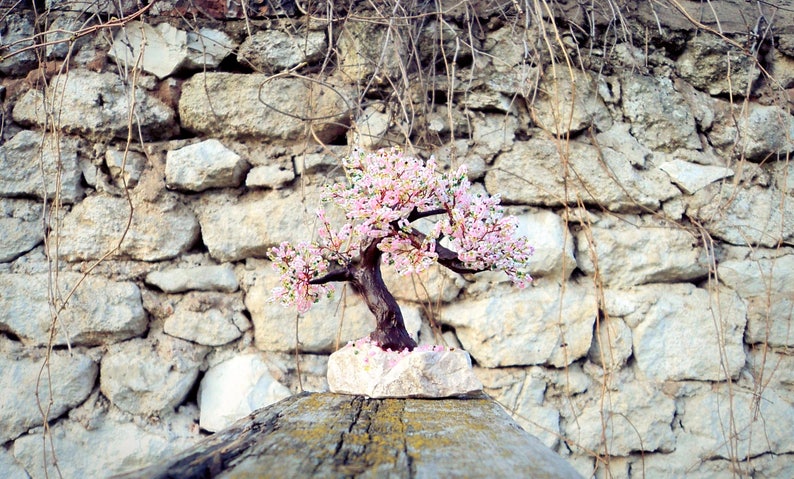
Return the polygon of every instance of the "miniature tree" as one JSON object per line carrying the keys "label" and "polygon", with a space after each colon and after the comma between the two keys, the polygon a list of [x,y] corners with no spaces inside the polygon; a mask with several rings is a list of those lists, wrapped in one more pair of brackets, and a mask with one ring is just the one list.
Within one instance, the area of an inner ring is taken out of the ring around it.
{"label": "miniature tree", "polygon": [[[462,274],[501,269],[518,287],[524,287],[532,280],[527,271],[529,258],[533,251],[526,238],[515,236],[517,225],[515,217],[504,215],[499,197],[473,193],[464,166],[451,173],[437,173],[435,160],[431,158],[426,162],[404,155],[400,149],[394,148],[371,153],[358,150],[342,161],[348,184],[336,183],[326,190],[323,202],[336,204],[345,214],[346,222],[339,228],[332,227],[323,208],[318,209],[319,240],[312,243],[302,242],[294,247],[287,243],[271,249],[267,254],[281,274],[280,285],[273,290],[273,298],[285,305],[296,305],[299,312],[304,312],[323,296],[333,294],[331,282],[350,282],[376,317],[377,325],[369,338],[383,349],[411,350],[417,345],[407,332],[399,306],[381,278],[381,263],[394,267],[399,274],[419,273],[435,263]],[[420,231],[413,223],[423,218],[433,219],[431,226]]]}

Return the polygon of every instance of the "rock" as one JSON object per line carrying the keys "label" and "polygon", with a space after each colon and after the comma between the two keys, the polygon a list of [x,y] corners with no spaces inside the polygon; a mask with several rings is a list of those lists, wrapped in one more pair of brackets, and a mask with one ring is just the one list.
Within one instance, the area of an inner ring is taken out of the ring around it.
{"label": "rock", "polygon": [[302,63],[310,63],[322,59],[328,48],[325,31],[307,31],[290,34],[279,30],[261,30],[248,37],[240,46],[237,55],[237,60],[240,64],[249,66],[258,71],[269,73],[290,69]]}
{"label": "rock", "polygon": [[374,107],[367,107],[354,121],[352,127],[348,133],[349,144],[356,145],[362,148],[373,150],[378,148],[387,146],[392,139],[388,135],[391,124],[390,114]]}
{"label": "rock", "polygon": [[[86,276],[76,273],[60,272],[55,280],[59,302],[68,297],[69,293],[76,287],[65,309],[59,313],[56,333],[53,338],[53,345],[96,345],[107,344],[140,335],[147,329],[147,318],[142,306],[140,289],[134,283],[112,281],[99,276]],[[19,337],[24,344],[30,346],[48,345],[53,318],[48,298],[50,279],[47,273],[29,275],[21,274],[0,274],[0,330],[10,332]]]}
{"label": "rock", "polygon": [[4,144],[0,145],[0,196],[33,196],[43,199],[53,199],[57,194],[62,202],[69,204],[79,201],[84,193],[81,183],[82,174],[78,164],[78,140],[63,137],[58,141],[55,136],[27,130],[22,130]]}
{"label": "rock", "polygon": [[122,18],[126,15],[136,12],[141,7],[137,0],[122,0],[118,1],[114,0],[46,0],[45,3],[48,11],[53,11],[68,10],[93,14],[104,14],[118,18]]}
{"label": "rock", "polygon": [[604,216],[595,222],[580,228],[575,234],[577,249],[576,253],[579,269],[592,276],[598,270],[599,279],[606,285],[627,286],[658,282],[683,282],[707,276],[709,269],[709,262],[706,252],[695,235],[668,222],[649,216]]}
{"label": "rock", "polygon": [[184,68],[193,70],[204,69],[204,68],[211,69],[217,68],[226,57],[232,53],[238,44],[223,31],[201,26],[197,31],[188,31],[186,37],[187,55],[183,64]]}
{"label": "rock", "polygon": [[451,350],[443,346],[419,346],[412,351],[385,351],[365,337],[348,345],[330,355],[328,365],[328,382],[330,392],[345,394],[361,395],[373,398],[400,397],[415,397],[438,398],[471,394],[482,390],[482,385],[473,373],[469,354],[461,350]]}
{"label": "rock", "polygon": [[30,479],[30,477],[20,463],[16,461],[10,451],[6,451],[5,449],[0,449],[0,468],[4,473],[6,479]]}
{"label": "rock", "polygon": [[646,160],[651,154],[651,150],[640,143],[631,133],[631,124],[615,122],[608,130],[600,132],[596,136],[597,143],[602,148],[609,148],[621,154],[627,158],[632,165],[644,168],[646,167]]}
{"label": "rock", "polygon": [[567,418],[563,423],[563,429],[565,436],[572,439],[576,447],[581,447],[584,451],[608,450],[612,456],[625,456],[637,452],[651,452],[656,451],[669,452],[675,449],[676,438],[672,430],[672,425],[676,408],[673,399],[667,397],[655,387],[653,383],[633,382],[621,386],[619,391],[605,392],[606,396],[603,401],[593,401],[587,404],[576,417]]}
{"label": "rock", "polygon": [[753,105],[748,112],[742,112],[738,119],[738,127],[737,150],[735,154],[739,154],[743,158],[758,162],[773,160],[784,160],[794,149],[794,117],[786,110],[778,106]]}
{"label": "rock", "polygon": [[293,169],[286,169],[279,165],[274,164],[272,165],[256,166],[251,169],[246,176],[245,185],[250,188],[257,188],[262,187],[276,189],[286,186],[295,179],[295,173]]}
{"label": "rock", "polygon": [[538,86],[538,94],[531,104],[531,112],[533,120],[537,126],[553,135],[559,137],[578,132],[594,124],[598,125],[600,131],[606,130],[611,124],[611,119],[608,111],[602,100],[596,92],[595,81],[588,73],[575,68],[566,68],[559,66],[547,68]]}
{"label": "rock", "polygon": [[245,139],[254,139],[263,142],[294,140],[305,136],[307,124],[302,118],[319,118],[311,124],[320,141],[331,141],[343,133],[345,129],[344,125],[350,110],[346,98],[331,90],[321,88],[300,79],[284,78],[271,79],[263,74],[239,74],[210,72],[195,75],[183,84],[179,105],[179,114],[184,128],[204,135]]}
{"label": "rock", "polygon": [[[172,258],[186,251],[199,239],[199,224],[192,212],[173,197],[166,197],[162,202],[154,203],[133,200],[134,210],[129,230],[127,230],[119,249],[110,256],[146,261],[157,261]],[[75,206],[66,216],[57,234],[59,243],[59,256],[68,261],[75,261],[97,259],[116,248],[127,226],[130,212],[129,204],[125,198],[94,194]]]}
{"label": "rock", "polygon": [[151,272],[146,277],[146,283],[157,287],[167,293],[179,293],[187,291],[217,291],[230,293],[235,291],[239,288],[239,284],[231,264],[201,266],[186,268],[177,268]]}
{"label": "rock", "polygon": [[738,261],[734,260],[721,261],[717,267],[718,279],[738,293],[747,305],[747,327],[744,338],[746,342],[751,344],[762,343],[772,346],[794,346],[794,336],[791,329],[792,310],[794,311],[794,262],[794,255],[787,255],[776,258]]}
{"label": "rock", "polygon": [[697,35],[687,42],[686,48],[677,61],[678,74],[697,88],[706,91],[712,95],[718,95],[729,94],[735,97],[742,97],[750,93],[748,89],[759,76],[760,71],[756,66],[754,58],[716,35]]}
{"label": "rock", "polygon": [[[608,291],[607,311],[610,316],[621,316],[632,329],[633,351],[638,369],[648,378],[659,381],[677,381],[690,379],[708,381],[723,381],[738,374],[746,361],[742,337],[746,322],[746,307],[736,294],[726,289],[714,293],[688,284],[655,284],[637,287],[630,291]],[[618,298],[630,312],[616,311],[611,304]]]}
{"label": "rock", "polygon": [[52,15],[53,18],[48,19],[48,23],[46,33],[43,37],[43,42],[46,46],[45,51],[48,59],[56,58],[61,59],[65,58],[70,52],[74,53],[80,50],[89,43],[90,39],[88,35],[76,38],[75,39],[72,32],[76,32],[87,26],[85,19],[79,10],[75,11],[59,11],[57,15]]}
{"label": "rock", "polygon": [[692,194],[710,184],[717,181],[733,176],[734,172],[731,168],[717,166],[699,165],[680,159],[677,159],[660,164],[658,168],[668,174],[673,182],[681,188],[684,193],[688,194]]}
{"label": "rock", "polygon": [[695,119],[683,95],[676,90],[669,78],[632,75],[624,75],[621,82],[623,94],[623,111],[631,126],[631,134],[649,148],[665,151],[673,151],[679,148],[701,149],[701,144],[696,131]]}
{"label": "rock", "polygon": [[516,30],[511,26],[505,26],[497,30],[491,31],[487,37],[483,46],[486,51],[492,56],[493,69],[498,72],[510,73],[514,72],[522,66],[530,62],[528,53],[520,42],[515,41]]}
{"label": "rock", "polygon": [[105,153],[105,163],[108,168],[110,175],[114,179],[117,186],[122,187],[126,184],[127,188],[133,189],[138,183],[147,163],[147,159],[143,154],[132,151],[121,151],[113,149],[108,149]]}
{"label": "rock", "polygon": [[17,200],[0,198],[0,238],[4,238],[0,245],[0,263],[12,261],[35,247],[43,241],[44,237],[43,227],[41,219],[42,211],[42,206],[35,201],[27,200]]}
{"label": "rock", "polygon": [[450,302],[457,298],[462,288],[462,283],[459,275],[439,265],[434,265],[418,274],[411,274],[406,276],[400,275],[391,267],[382,267],[382,274],[385,282],[390,291],[398,301],[408,301],[418,303]]}
{"label": "rock", "polygon": [[597,308],[594,294],[587,287],[569,283],[563,291],[557,283],[543,284],[538,283],[534,286],[504,294],[497,294],[492,290],[489,296],[479,299],[463,300],[440,308],[438,318],[440,322],[454,327],[462,345],[482,367],[498,367],[547,363],[555,367],[563,367],[584,356],[590,347]]}
{"label": "rock", "polygon": [[36,350],[31,354],[14,355],[10,357],[0,355],[0,387],[4,391],[3,400],[0,404],[0,443],[4,443],[21,435],[34,426],[42,425],[45,420],[39,407],[39,403],[46,409],[48,420],[53,420],[85,400],[92,391],[97,375],[97,364],[84,354],[76,352],[69,354],[59,351],[52,351],[45,369],[45,358]]}
{"label": "rock", "polygon": [[182,414],[170,414],[155,421],[145,421],[135,420],[113,408],[106,412],[98,399],[89,400],[98,410],[85,419],[63,420],[51,426],[47,437],[58,457],[58,469],[53,463],[51,454],[47,453],[46,472],[43,462],[42,433],[30,434],[16,440],[13,446],[14,456],[33,478],[58,477],[59,472],[65,477],[86,477],[103,478],[135,469],[166,459],[191,446],[201,438],[195,423],[198,415],[195,408],[182,408]]}
{"label": "rock", "polygon": [[609,371],[616,371],[625,365],[632,354],[632,334],[631,330],[621,318],[617,317],[614,318],[610,317],[601,320],[596,326],[596,332],[594,336],[593,342],[588,353],[588,357],[592,362],[597,364]]}
{"label": "rock", "polygon": [[785,354],[785,349],[779,352],[774,350],[763,344],[759,344],[751,347],[748,355],[748,368],[757,384],[763,384],[767,387],[784,389],[779,386],[789,387],[794,386],[794,356]]}
{"label": "rock", "polygon": [[474,116],[470,119],[472,131],[471,135],[473,143],[472,152],[489,158],[505,150],[508,150],[513,142],[518,125],[518,121],[514,115],[503,115],[487,114],[482,116]]}
{"label": "rock", "polygon": [[161,23],[156,26],[152,26],[147,23],[136,21],[128,22],[123,28],[118,30],[107,56],[118,62],[123,69],[131,70],[137,67],[162,79],[176,73],[186,61],[188,55],[187,46],[187,33],[174,27],[168,23]]}
{"label": "rock", "polygon": [[779,49],[775,48],[768,54],[767,59],[770,66],[768,70],[771,76],[784,88],[790,88],[794,87],[794,58],[781,52]]}
{"label": "rock", "polygon": [[0,23],[0,31],[2,31],[2,42],[4,49],[0,66],[0,71],[3,75],[13,76],[25,74],[37,63],[36,51],[28,48],[33,47],[36,32],[33,11],[8,11]]}
{"label": "rock", "polygon": [[168,151],[166,159],[166,183],[169,188],[197,192],[212,188],[235,187],[240,185],[248,169],[247,163],[236,153],[227,148],[219,141],[215,139],[210,139],[175,150]]}
{"label": "rock", "polygon": [[544,139],[531,139],[515,142],[511,151],[500,154],[496,159],[495,167],[486,174],[485,185],[490,194],[500,193],[503,202],[535,205],[558,206],[565,204],[575,204],[578,197],[587,205],[595,204],[613,211],[628,211],[644,208],[657,209],[660,203],[681,194],[670,182],[668,176],[657,169],[643,171],[636,170],[629,159],[619,152],[608,148],[599,151],[592,146],[574,141],[569,142],[567,154],[568,173],[566,178],[557,145],[553,141]]}
{"label": "rock", "polygon": [[215,346],[226,344],[241,337],[243,333],[251,328],[251,323],[243,313],[244,307],[240,297],[211,292],[191,292],[184,295],[175,308],[174,313],[165,320],[164,327],[164,332],[169,335],[204,345]]}
{"label": "rock", "polygon": [[263,361],[261,353],[237,355],[212,367],[206,372],[199,386],[198,401],[201,412],[200,424],[203,429],[213,432],[222,430],[256,410],[266,407],[292,395],[290,390],[274,379],[268,369],[268,365]]}
{"label": "rock", "polygon": [[338,55],[338,69],[347,82],[361,83],[373,80],[378,84],[385,83],[387,78],[396,78],[400,73],[402,63],[407,56],[407,46],[401,36],[396,36],[392,30],[383,28],[376,23],[355,21],[349,21],[344,23],[337,41]]}
{"label": "rock", "polygon": [[138,415],[159,415],[170,412],[184,400],[196,381],[201,363],[206,353],[206,348],[194,346],[183,340],[161,336],[157,339],[135,339],[111,346],[102,359],[100,370],[100,390],[115,406],[128,413]]}
{"label": "rock", "polygon": [[550,277],[560,280],[567,280],[576,267],[576,260],[574,256],[573,236],[567,229],[567,224],[560,216],[549,211],[540,210],[536,212],[531,212],[517,215],[518,223],[517,235],[526,237],[535,250],[532,258],[530,271],[533,277]]}
{"label": "rock", "polygon": [[[40,91],[30,90],[14,105],[13,114],[14,120],[23,125],[36,125],[40,127],[50,124],[44,108],[57,111],[60,128],[67,133],[73,133],[105,143],[109,137],[128,138],[130,116],[129,87],[114,73],[98,73],[80,68],[69,70],[68,74],[57,75],[50,82],[44,97]],[[132,125],[134,135],[142,134],[143,140],[165,138],[169,138],[177,132],[174,111],[158,99],[138,87],[135,91],[135,113]],[[45,102],[44,98],[58,100],[54,106]]]}

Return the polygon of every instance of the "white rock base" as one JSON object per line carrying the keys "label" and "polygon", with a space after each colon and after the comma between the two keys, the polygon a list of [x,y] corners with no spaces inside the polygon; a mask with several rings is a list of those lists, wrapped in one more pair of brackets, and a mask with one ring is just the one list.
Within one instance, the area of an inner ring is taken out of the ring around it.
{"label": "white rock base", "polygon": [[372,398],[406,397],[423,398],[439,398],[472,394],[482,390],[482,384],[473,374],[470,356],[466,351],[439,346],[419,346],[412,351],[384,351],[365,337],[349,344],[331,355],[329,359],[327,377],[330,391],[336,393],[362,395]]}

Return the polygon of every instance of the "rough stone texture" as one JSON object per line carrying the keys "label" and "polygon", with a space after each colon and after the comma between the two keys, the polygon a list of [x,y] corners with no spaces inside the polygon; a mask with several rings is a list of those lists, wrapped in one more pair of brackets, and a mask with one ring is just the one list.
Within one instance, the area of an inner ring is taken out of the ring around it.
{"label": "rough stone texture", "polygon": [[794,117],[787,111],[777,106],[767,106],[755,105],[747,112],[743,112],[738,121],[738,152],[743,157],[753,161],[778,160],[785,159],[786,155],[794,150]]}
{"label": "rough stone texture", "polygon": [[370,342],[367,337],[347,345],[330,355],[328,365],[328,382],[330,392],[365,396],[373,398],[408,397],[438,398],[471,394],[482,390],[482,385],[473,373],[469,354],[461,350],[450,350],[445,347],[435,346],[420,346],[410,352],[383,351],[380,347]]}
{"label": "rough stone texture", "polygon": [[586,354],[591,344],[596,310],[595,295],[583,286],[568,283],[564,293],[558,284],[545,283],[504,294],[493,294],[489,297],[460,301],[442,308],[439,312],[439,321],[456,328],[456,333],[462,344],[480,366],[489,367],[541,364],[546,363],[559,368],[567,365]]}
{"label": "rough stone texture", "polygon": [[745,341],[751,344],[764,343],[774,346],[794,346],[794,331],[792,327],[792,311],[794,311],[794,255],[786,255],[777,258],[738,260],[731,260],[720,262],[717,271],[719,279],[725,284],[738,293],[747,305],[747,328],[745,332]]}
{"label": "rough stone texture", "polygon": [[423,302],[427,301],[434,302],[449,302],[457,298],[462,288],[462,282],[458,274],[436,264],[421,273],[408,276],[401,276],[392,268],[383,268],[382,272],[384,280],[390,291],[398,301]]}
{"label": "rough stone texture", "polygon": [[188,53],[187,46],[187,33],[174,27],[168,23],[161,23],[155,27],[146,23],[135,21],[128,23],[116,33],[108,56],[120,64],[123,68],[131,70],[137,67],[162,79],[175,73],[186,61]]}
{"label": "rough stone texture", "polygon": [[[172,258],[188,250],[199,237],[199,224],[192,212],[173,197],[165,196],[162,202],[154,203],[133,199],[134,210],[131,223],[118,250],[113,251],[112,257],[124,257],[147,261],[157,261]],[[128,201],[124,198],[101,195],[93,195],[74,207],[64,219],[60,229],[51,233],[51,241],[58,237],[60,257],[70,261],[98,259],[118,246],[129,220],[130,208]]]}
{"label": "rough stone texture", "polygon": [[396,77],[400,71],[401,59],[405,57],[407,47],[404,40],[388,34],[388,30],[380,28],[375,23],[365,22],[345,22],[337,42],[340,58],[338,67],[345,80],[353,83],[366,82],[371,78],[377,82],[384,82],[386,78]]}
{"label": "rough stone texture", "polygon": [[4,449],[0,449],[0,470],[2,470],[7,479],[30,479],[30,477],[22,466],[14,458],[11,452]]}
{"label": "rough stone texture", "polygon": [[[48,420],[55,419],[75,406],[83,402],[90,394],[97,376],[98,365],[87,356],[81,353],[70,355],[60,352],[53,351],[49,358],[48,368],[44,367],[45,359],[38,354],[30,355],[22,353],[9,357],[0,357],[0,387],[3,391],[3,399],[0,403],[0,444],[16,438],[33,427],[43,424],[44,420],[38,404],[47,410],[49,400],[53,399],[48,411]],[[49,391],[53,391],[52,398]]]}
{"label": "rough stone texture", "polygon": [[[53,279],[53,287],[60,295],[58,301],[64,300],[76,285],[81,283],[69,300],[67,306],[58,316],[57,330],[53,338],[53,345],[92,345],[107,344],[139,335],[146,330],[147,322],[141,301],[141,294],[138,286],[130,282],[115,282],[99,276],[88,276],[84,278],[81,274],[63,272]],[[47,273],[30,275],[18,274],[0,274],[0,331],[10,332],[19,337],[24,344],[32,346],[48,345],[53,320],[48,301],[49,279]]]}
{"label": "rough stone texture", "polygon": [[698,236],[682,228],[671,227],[669,223],[651,217],[623,216],[625,217],[604,216],[591,225],[583,226],[576,232],[577,258],[579,268],[591,276],[598,269],[600,278],[605,285],[626,286],[657,282],[681,282],[707,276],[709,264],[705,249],[699,245]]}
{"label": "rough stone texture", "polygon": [[[3,51],[3,58],[0,62],[0,73],[7,75],[16,75],[24,73],[32,67],[37,61],[35,50],[20,51],[33,45],[33,39],[35,32],[35,17],[33,12],[9,12],[3,19],[2,25],[3,29],[2,43],[10,47]],[[8,53],[14,54],[5,58]]]}
{"label": "rough stone texture", "polygon": [[256,410],[273,404],[291,395],[290,390],[274,379],[269,371],[267,363],[263,361],[261,353],[249,353],[235,356],[210,368],[205,374],[199,386],[198,399],[200,410],[200,425],[203,429],[213,432],[222,430]]}
{"label": "rough stone texture", "polygon": [[592,344],[588,353],[588,358],[593,362],[602,366],[607,370],[612,371],[617,370],[626,364],[632,353],[632,331],[620,317],[602,319],[597,325]]}
{"label": "rough stone texture", "polygon": [[677,66],[679,74],[692,85],[713,95],[729,94],[742,97],[748,93],[748,87],[758,78],[760,71],[756,66],[754,58],[715,35],[704,34],[696,36],[688,42],[686,48],[677,61]]}
{"label": "rough stone texture", "polygon": [[32,131],[22,130],[4,144],[0,145],[0,196],[34,196],[40,198],[52,199],[58,194],[61,201],[65,203],[74,203],[83,197],[83,190],[81,183],[82,174],[78,164],[78,141],[73,138],[61,138],[57,143],[54,136]]}
{"label": "rough stone texture", "polygon": [[161,271],[153,271],[146,276],[146,283],[157,287],[167,293],[179,293],[187,291],[206,291],[235,292],[240,286],[231,263],[222,265],[198,266],[194,267],[169,269]]}
{"label": "rough stone texture", "polygon": [[263,187],[275,189],[283,187],[295,179],[295,173],[292,168],[286,169],[279,165],[265,165],[253,167],[246,176],[245,185],[250,188],[254,188]]}
{"label": "rough stone texture", "polygon": [[147,416],[168,413],[181,403],[196,381],[201,363],[206,353],[206,348],[197,347],[185,341],[161,335],[158,339],[136,339],[111,346],[102,359],[100,370],[100,390],[115,406],[128,413]]}
{"label": "rough stone texture", "polygon": [[220,346],[239,338],[243,333],[251,328],[251,323],[243,313],[244,307],[240,298],[236,296],[210,292],[191,292],[184,295],[177,304],[172,315],[165,320],[164,327],[164,333],[200,344],[211,346]]}
{"label": "rough stone texture", "polygon": [[211,139],[184,147],[177,150],[172,150],[167,153],[166,170],[166,182],[169,188],[197,192],[212,188],[235,187],[240,185],[248,168],[247,163],[236,153],[227,148],[219,141],[215,139]]}
{"label": "rough stone texture", "polygon": [[[499,155],[494,168],[485,176],[485,185],[490,193],[500,193],[504,202],[537,205],[556,206],[575,203],[578,197],[586,204],[598,204],[614,211],[623,211],[641,208],[657,208],[660,203],[681,193],[670,182],[666,174],[657,169],[644,171],[634,169],[628,158],[621,153],[607,148],[601,150],[601,156],[595,147],[572,140],[567,147],[568,175],[566,179],[556,142],[543,139],[514,142],[512,150]],[[567,195],[565,185],[567,180]]]}
{"label": "rough stone texture", "polygon": [[108,149],[105,154],[105,163],[112,178],[114,179],[117,186],[122,187],[126,184],[127,188],[134,188],[138,183],[147,164],[147,158],[142,154],[137,152],[131,151],[126,152],[113,149]]}
{"label": "rough stone texture", "polygon": [[195,31],[188,31],[186,40],[187,44],[187,55],[183,67],[191,69],[215,68],[219,66],[223,59],[232,53],[237,46],[236,42],[223,31],[211,28],[202,27]]}
{"label": "rough stone texture", "polygon": [[349,108],[347,100],[331,90],[323,89],[302,80],[286,78],[269,79],[267,75],[255,74],[248,75],[210,72],[195,75],[184,83],[179,103],[179,112],[183,127],[202,134],[221,137],[255,138],[259,141],[295,140],[306,133],[306,125],[299,117],[323,119],[313,123],[313,130],[321,140],[328,141],[343,133],[344,127],[339,125],[346,121]]}
{"label": "rough stone texture", "polygon": [[0,238],[4,238],[0,244],[0,262],[6,262],[11,261],[29,251],[43,241],[44,237],[43,227],[41,223],[41,205],[34,201],[26,200],[16,200],[0,198]]}
{"label": "rough stone texture", "polygon": [[563,136],[570,133],[576,133],[589,126],[597,124],[601,127],[608,127],[611,122],[611,118],[602,100],[596,92],[595,81],[589,74],[578,69],[570,70],[557,66],[546,70],[543,78],[538,86],[539,95],[532,103],[531,112],[535,123],[541,128],[556,136]]}
{"label": "rough stone texture", "polygon": [[[644,285],[629,291],[608,291],[618,304],[612,303],[612,299],[607,299],[607,309],[610,315],[621,316],[632,329],[633,350],[638,369],[648,378],[660,381],[692,379],[710,381],[725,381],[727,376],[735,377],[744,365],[745,357],[742,338],[746,323],[746,306],[735,293],[727,289],[712,292],[687,284]],[[724,356],[725,364],[720,364]]]}
{"label": "rough stone texture", "polygon": [[526,237],[535,250],[531,264],[531,273],[533,277],[549,277],[566,281],[576,267],[576,259],[574,255],[574,235],[570,232],[564,220],[558,215],[548,211],[537,211],[517,215],[518,223],[517,234]]}
{"label": "rough stone texture", "polygon": [[323,58],[328,48],[325,31],[309,31],[297,33],[289,33],[277,30],[263,30],[255,33],[249,37],[240,45],[237,55],[238,62],[244,65],[248,65],[257,71],[270,72],[275,72],[292,68],[304,62],[313,62]]}
{"label": "rough stone texture", "polygon": [[659,169],[668,174],[673,182],[682,189],[684,193],[690,194],[694,193],[712,183],[733,176],[734,171],[729,168],[717,166],[701,165],[696,164],[680,159],[676,159],[659,165]]}
{"label": "rough stone texture", "polygon": [[[30,89],[14,106],[12,119],[24,125],[44,126],[49,114],[56,114],[59,127],[65,132],[78,134],[101,141],[110,137],[126,138],[129,132],[130,116],[129,91],[133,85],[126,84],[113,73],[100,73],[78,68],[53,78],[48,85],[45,98],[40,91]],[[135,90],[135,113],[132,117],[133,137],[140,131],[145,139],[168,138],[176,132],[174,111],[138,86]]]}

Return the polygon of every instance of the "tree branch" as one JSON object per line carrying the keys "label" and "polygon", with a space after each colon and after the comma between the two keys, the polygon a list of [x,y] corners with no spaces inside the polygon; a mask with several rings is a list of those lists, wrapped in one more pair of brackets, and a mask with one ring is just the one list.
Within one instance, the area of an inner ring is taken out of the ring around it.
{"label": "tree branch", "polygon": [[336,282],[353,281],[353,273],[350,267],[345,267],[333,270],[326,274],[320,277],[310,280],[308,284],[325,284],[331,282]]}

